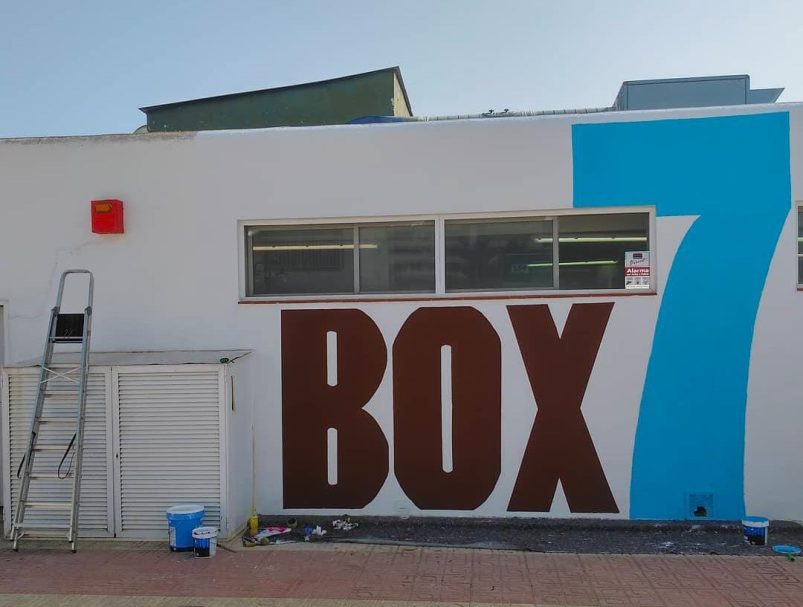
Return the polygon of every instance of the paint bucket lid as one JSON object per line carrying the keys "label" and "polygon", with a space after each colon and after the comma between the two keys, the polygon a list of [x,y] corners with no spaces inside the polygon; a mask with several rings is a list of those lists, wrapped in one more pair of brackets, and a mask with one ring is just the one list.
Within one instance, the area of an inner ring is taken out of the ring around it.
{"label": "paint bucket lid", "polygon": [[760,528],[769,526],[769,519],[765,517],[757,516],[747,516],[742,519],[742,525],[748,527],[758,527]]}
{"label": "paint bucket lid", "polygon": [[198,527],[192,531],[192,537],[195,539],[209,539],[217,537],[218,533],[217,529],[213,527]]}
{"label": "paint bucket lid", "polygon": [[787,545],[775,545],[772,550],[777,553],[787,555],[797,555],[801,554],[801,549],[799,546]]}
{"label": "paint bucket lid", "polygon": [[166,512],[166,516],[168,520],[172,520],[193,519],[203,515],[204,511],[204,506],[195,504],[180,504],[168,508]]}

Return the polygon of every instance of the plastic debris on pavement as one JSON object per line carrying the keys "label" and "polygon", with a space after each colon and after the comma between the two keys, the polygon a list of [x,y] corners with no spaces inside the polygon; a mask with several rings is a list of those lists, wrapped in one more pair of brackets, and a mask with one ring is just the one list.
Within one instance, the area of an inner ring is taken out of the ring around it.
{"label": "plastic debris on pavement", "polygon": [[242,537],[243,546],[247,547],[284,544],[304,541],[309,543],[331,539],[336,540],[359,526],[357,522],[352,520],[347,514],[338,519],[331,522],[331,527],[327,525],[314,524],[294,518],[287,519],[285,524],[271,524],[260,514],[261,518],[258,532],[254,533],[247,527]]}
{"label": "plastic debris on pavement", "polygon": [[269,538],[278,535],[289,533],[292,529],[289,527],[280,527],[267,527],[258,532],[252,537],[256,540],[259,541],[265,538]]}
{"label": "plastic debris on pavement", "polygon": [[[276,525],[266,525],[262,515],[253,514],[248,520],[248,524],[242,538],[242,543],[244,547],[251,547],[276,543],[275,537],[280,536],[285,536],[287,537],[283,543],[287,543],[291,541],[300,541],[301,538],[290,538],[286,535],[293,531],[290,526]],[[258,525],[257,530],[252,529]]]}
{"label": "plastic debris on pavement", "polygon": [[313,528],[309,527],[304,528],[304,540],[308,542],[311,541],[319,541],[328,532],[319,525],[317,525]]}
{"label": "plastic debris on pavement", "polygon": [[353,521],[345,514],[341,519],[333,520],[332,525],[333,529],[346,532],[350,531],[359,526],[359,523]]}
{"label": "plastic debris on pavement", "polygon": [[786,556],[787,560],[794,561],[796,557],[801,554],[801,549],[799,546],[789,545],[773,545],[773,551],[779,554]]}

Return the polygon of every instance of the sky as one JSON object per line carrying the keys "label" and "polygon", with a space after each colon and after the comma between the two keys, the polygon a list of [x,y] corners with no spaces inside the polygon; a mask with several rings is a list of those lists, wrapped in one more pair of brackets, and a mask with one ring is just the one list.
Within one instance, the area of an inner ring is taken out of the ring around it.
{"label": "sky", "polygon": [[89,0],[0,0],[0,137],[51,136],[132,132],[145,122],[139,107],[200,97],[314,81],[399,65],[416,116],[480,112],[491,109],[540,110],[611,105],[623,80],[749,73],[753,88],[786,87],[780,101],[803,101],[803,1],[799,0],[412,0]]}

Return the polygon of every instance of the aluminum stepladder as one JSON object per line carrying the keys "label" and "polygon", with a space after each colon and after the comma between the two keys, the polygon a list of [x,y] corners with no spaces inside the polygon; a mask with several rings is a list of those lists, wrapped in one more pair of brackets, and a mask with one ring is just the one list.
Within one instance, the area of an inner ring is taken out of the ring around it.
{"label": "aluminum stepladder", "polygon": [[[64,530],[73,553],[76,552],[86,403],[94,282],[93,274],[87,269],[66,270],[61,276],[56,303],[51,313],[42,362],[28,445],[16,474],[21,480],[11,533],[14,551],[18,550],[19,539],[29,530],[32,534],[58,537]],[[89,275],[87,305],[82,313],[60,313],[66,278],[71,275]],[[28,499],[31,484],[38,481],[71,482],[70,501],[34,501]],[[55,347],[62,344],[79,344],[81,348],[78,366],[73,368],[51,368]],[[49,440],[44,444],[39,444],[42,432],[53,428],[75,432],[68,444],[54,444]],[[46,511],[48,515],[69,514],[65,524],[26,522],[26,514],[31,511]],[[37,465],[37,453],[64,453],[56,470],[54,460],[43,457],[50,470],[43,470]],[[62,466],[72,449],[70,471],[62,475]],[[49,416],[48,409],[54,410]]]}

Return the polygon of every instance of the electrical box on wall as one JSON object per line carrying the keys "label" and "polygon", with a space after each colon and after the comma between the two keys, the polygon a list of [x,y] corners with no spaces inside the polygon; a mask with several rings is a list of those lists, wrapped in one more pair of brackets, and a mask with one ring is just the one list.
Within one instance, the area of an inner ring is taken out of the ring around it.
{"label": "electrical box on wall", "polygon": [[96,234],[120,234],[124,233],[124,225],[123,202],[115,199],[109,199],[107,200],[93,200],[91,203],[91,216],[92,232]]}

